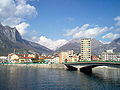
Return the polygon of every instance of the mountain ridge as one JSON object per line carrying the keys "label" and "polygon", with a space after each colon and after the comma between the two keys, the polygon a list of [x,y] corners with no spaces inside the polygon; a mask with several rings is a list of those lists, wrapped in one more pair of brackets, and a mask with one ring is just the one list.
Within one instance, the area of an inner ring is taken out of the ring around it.
{"label": "mountain ridge", "polygon": [[[109,44],[104,44],[98,40],[97,40],[94,38],[92,38],[91,41],[92,55],[99,55],[104,51],[108,49],[114,49],[115,52],[120,52],[120,47],[119,49],[120,45],[120,38],[118,38],[114,40]],[[80,53],[80,39],[72,39],[74,40],[70,40],[69,42],[57,49],[54,51],[57,53],[62,51],[73,50],[77,53]]]}
{"label": "mountain ridge", "polygon": [[52,52],[53,52],[53,51],[44,46],[41,45],[30,41],[28,41],[22,38],[20,34],[17,30],[16,28],[12,28],[8,26],[3,26],[1,23],[0,26],[0,55],[6,55],[13,52],[15,48],[16,49],[19,51],[23,51],[25,54],[25,52],[27,53],[31,52],[38,53],[43,53],[48,54]]}

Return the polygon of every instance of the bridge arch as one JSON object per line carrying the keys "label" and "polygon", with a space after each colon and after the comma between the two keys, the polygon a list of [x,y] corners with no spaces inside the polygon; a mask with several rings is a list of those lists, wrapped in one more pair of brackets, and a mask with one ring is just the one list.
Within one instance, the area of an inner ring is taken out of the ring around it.
{"label": "bridge arch", "polygon": [[[92,68],[100,66],[107,66],[111,67],[120,68],[120,62],[81,62],[77,63],[73,63],[65,64],[65,66],[66,66],[68,70],[80,70],[81,72],[90,73],[92,72]],[[83,66],[84,67],[79,67],[79,66]]]}

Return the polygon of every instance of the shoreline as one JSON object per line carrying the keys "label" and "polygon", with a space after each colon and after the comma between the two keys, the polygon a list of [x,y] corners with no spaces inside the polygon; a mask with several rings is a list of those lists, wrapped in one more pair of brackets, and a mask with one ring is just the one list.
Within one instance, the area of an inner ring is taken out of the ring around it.
{"label": "shoreline", "polygon": [[63,64],[15,64],[11,63],[13,64],[0,64],[2,66],[13,66],[26,67],[32,67],[45,68],[49,68],[58,69],[56,68],[61,69],[66,69],[67,67]]}

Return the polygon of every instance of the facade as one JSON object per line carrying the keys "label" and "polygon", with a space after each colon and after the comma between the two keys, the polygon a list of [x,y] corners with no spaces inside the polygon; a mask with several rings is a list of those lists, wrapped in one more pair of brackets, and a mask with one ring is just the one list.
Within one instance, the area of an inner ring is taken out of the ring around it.
{"label": "facade", "polygon": [[11,63],[31,63],[33,61],[31,59],[35,57],[31,54],[32,55],[28,54],[18,54],[10,53],[12,54],[8,54],[8,61]]}
{"label": "facade", "polygon": [[76,56],[76,55],[72,57],[72,62],[78,62],[79,60],[79,56]]}
{"label": "facade", "polygon": [[107,50],[104,52],[102,52],[101,57],[103,61],[120,61],[120,53],[114,53],[113,50]]}
{"label": "facade", "polygon": [[81,39],[81,48],[80,46],[81,50],[81,61],[91,61],[91,39],[87,38],[83,38],[85,39]]}
{"label": "facade", "polygon": [[69,57],[67,52],[61,52],[59,55],[59,63],[63,63],[67,62],[68,58]]}
{"label": "facade", "polygon": [[53,62],[56,64],[60,63],[59,62],[59,56],[55,56],[53,59]]}
{"label": "facade", "polygon": [[33,58],[29,57],[23,57],[19,58],[19,63],[32,63],[32,60],[31,59]]}
{"label": "facade", "polygon": [[99,61],[100,60],[99,56],[91,56],[91,60],[94,61]]}
{"label": "facade", "polygon": [[8,61],[11,63],[19,63],[19,56],[13,53],[9,54],[8,55]]}
{"label": "facade", "polygon": [[64,63],[71,62],[75,62],[79,61],[79,56],[77,56],[76,53],[75,55],[73,50],[67,50],[69,51],[59,53],[59,63]]}
{"label": "facade", "polygon": [[49,64],[53,64],[54,63],[53,58],[52,56],[46,56],[45,58],[46,62],[47,60]]}
{"label": "facade", "polygon": [[8,58],[5,56],[0,56],[0,63],[7,63],[8,62]]}

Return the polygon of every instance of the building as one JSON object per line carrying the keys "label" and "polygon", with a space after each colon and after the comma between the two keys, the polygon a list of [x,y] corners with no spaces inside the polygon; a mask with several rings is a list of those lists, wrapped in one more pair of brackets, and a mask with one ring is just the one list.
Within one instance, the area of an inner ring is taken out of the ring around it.
{"label": "building", "polygon": [[68,52],[60,52],[59,55],[59,63],[64,63],[68,61],[68,56],[69,58]]}
{"label": "building", "polygon": [[79,56],[74,55],[72,58],[72,62],[78,62],[79,60]]}
{"label": "building", "polygon": [[78,57],[75,53],[74,55],[74,51],[72,50],[68,50],[65,52],[60,52],[59,55],[59,63],[64,63],[71,62],[75,62],[79,61],[79,55]]}
{"label": "building", "polygon": [[85,39],[81,39],[81,48],[80,46],[81,50],[81,61],[91,61],[91,39],[87,38],[83,38]]}
{"label": "building", "polygon": [[7,56],[0,56],[0,63],[7,63],[8,61],[8,60]]}
{"label": "building", "polygon": [[107,50],[103,52],[102,53],[101,55],[102,61],[120,61],[120,53],[116,53],[112,51],[114,50]]}
{"label": "building", "polygon": [[31,59],[33,58],[29,57],[23,57],[19,58],[19,63],[32,63],[32,60]]}
{"label": "building", "polygon": [[53,56],[46,56],[45,58],[45,62],[46,60],[49,64],[53,64],[54,63]]}
{"label": "building", "polygon": [[10,53],[12,54],[8,54],[8,61],[11,63],[31,63],[33,61],[31,59],[35,57],[33,54],[18,54]]}
{"label": "building", "polygon": [[91,56],[91,60],[94,61],[99,61],[100,60],[99,56]]}
{"label": "building", "polygon": [[59,62],[59,56],[54,56],[53,60],[52,61],[56,64],[60,63]]}

